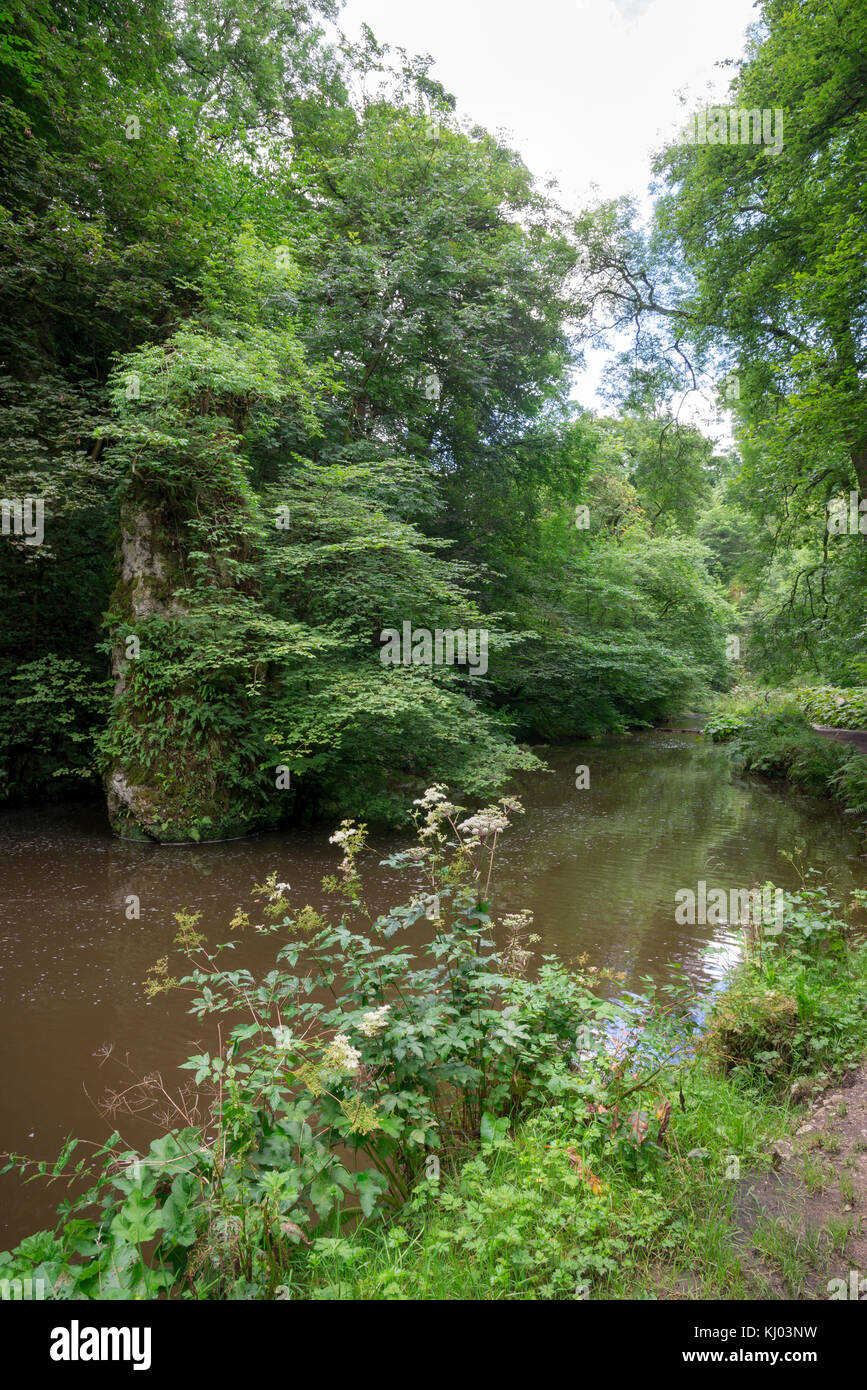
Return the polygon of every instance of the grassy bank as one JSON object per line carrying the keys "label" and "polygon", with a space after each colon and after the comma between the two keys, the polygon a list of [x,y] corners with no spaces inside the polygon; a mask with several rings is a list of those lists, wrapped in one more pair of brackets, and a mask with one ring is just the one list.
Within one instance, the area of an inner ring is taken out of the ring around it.
{"label": "grassy bank", "polygon": [[[784,936],[748,942],[747,957],[731,977],[700,1035],[693,1036],[689,1060],[665,1068],[656,1081],[665,1100],[650,1114],[640,1114],[631,1147],[588,1142],[587,1104],[580,1096],[553,1104],[487,1145],[455,1173],[419,1185],[400,1217],[385,1231],[362,1229],[343,1239],[319,1239],[291,1291],[294,1297],[362,1299],[763,1298],[782,1283],[797,1298],[810,1271],[824,1278],[863,1217],[866,1196],[844,1186],[840,1210],[803,1239],[775,1222],[741,1223],[741,1199],[746,1180],[779,1165],[776,1144],[795,1133],[813,1096],[856,1066],[867,1045],[867,951],[821,889],[805,885],[803,894],[788,899]],[[804,1155],[802,1176],[809,1186],[817,1155]],[[653,1137],[671,1105],[660,1143]]]}
{"label": "grassy bank", "polygon": [[705,723],[704,736],[716,742],[727,743],[735,770],[787,782],[800,790],[832,796],[863,828],[867,814],[867,757],[850,745],[829,739],[812,728],[813,723],[824,723],[835,728],[864,728],[862,692],[832,692],[752,692],[724,701]]}
{"label": "grassy bank", "polygon": [[[465,818],[436,787],[420,800],[418,845],[385,862],[406,871],[415,887],[407,904],[374,919],[363,904],[363,829],[345,823],[333,838],[344,858],[329,885],[340,908],[335,921],[291,903],[289,886],[271,879],[257,888],[253,908],[236,912],[231,940],[212,946],[195,913],[179,912],[177,946],[187,973],[175,974],[167,959],[154,964],[149,990],[188,989],[191,1014],[215,1024],[215,1046],[185,1063],[187,1083],[178,1089],[146,1076],[113,1102],[112,1115],[172,1112],[172,1126],[143,1154],[126,1147],[119,1133],[85,1160],[72,1140],[56,1163],[7,1158],[29,1180],[69,1184],[55,1230],[38,1232],[0,1258],[3,1277],[43,1279],[55,1298],[294,1299],[592,1299],[761,1296],[774,1267],[794,1285],[845,1245],[850,1227],[833,1213],[801,1250],[761,1223],[738,1236],[743,1178],[770,1169],[773,1145],[791,1132],[804,1099],[857,1065],[867,1046],[867,950],[851,924],[863,894],[842,910],[808,872],[799,893],[787,896],[783,933],[744,924],[744,957],[700,1028],[693,1022],[696,1001],[685,982],[622,1004],[610,1001],[619,981],[591,964],[535,960],[527,914],[494,918],[491,902],[496,843],[520,808],[512,801]],[[250,932],[274,936],[276,968],[260,979],[243,967],[243,935]],[[430,921],[426,951],[401,944],[406,927]]]}
{"label": "grassy bank", "polygon": [[515,1134],[484,1148],[456,1174],[422,1186],[398,1221],[383,1232],[363,1231],[339,1241],[320,1241],[292,1290],[295,1297],[362,1299],[623,1299],[677,1296],[685,1286],[693,1297],[749,1297],[739,1255],[730,1238],[736,1185],[725,1177],[734,1150],[745,1163],[767,1164],[767,1145],[788,1130],[789,1108],[743,1093],[694,1065],[687,1077],[687,1111],[677,1115],[661,1155],[650,1156],[633,1171],[617,1156],[607,1153],[590,1166],[576,1161],[586,1120],[585,1108],[569,1104],[556,1105],[520,1125]]}

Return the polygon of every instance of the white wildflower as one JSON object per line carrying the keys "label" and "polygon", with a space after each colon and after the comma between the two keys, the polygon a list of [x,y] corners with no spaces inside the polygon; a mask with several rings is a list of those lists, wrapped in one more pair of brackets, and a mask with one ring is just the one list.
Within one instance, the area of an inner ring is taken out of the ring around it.
{"label": "white wildflower", "polygon": [[361,1023],[361,1032],[367,1037],[373,1037],[386,1026],[386,1015],[390,1009],[390,1005],[386,1004],[364,1014]]}
{"label": "white wildflower", "polygon": [[489,807],[475,814],[459,824],[458,829],[465,835],[482,840],[492,833],[498,833],[508,827],[510,823],[504,814],[495,807]]}
{"label": "white wildflower", "polygon": [[447,800],[443,800],[434,805],[428,812],[423,826],[418,831],[420,838],[428,838],[434,835],[440,835],[442,822],[457,814],[459,808]]}
{"label": "white wildflower", "polygon": [[429,809],[435,805],[446,800],[445,789],[442,784],[435,784],[427,789],[421,798],[415,800],[413,804],[425,809]]}
{"label": "white wildflower", "polygon": [[504,927],[511,932],[519,932],[524,930],[532,923],[534,913],[525,910],[517,913],[504,915],[502,922]]}
{"label": "white wildflower", "polygon": [[357,1049],[353,1048],[345,1034],[337,1034],[323,1055],[323,1063],[327,1068],[337,1071],[351,1073],[357,1070],[361,1060],[361,1054]]}

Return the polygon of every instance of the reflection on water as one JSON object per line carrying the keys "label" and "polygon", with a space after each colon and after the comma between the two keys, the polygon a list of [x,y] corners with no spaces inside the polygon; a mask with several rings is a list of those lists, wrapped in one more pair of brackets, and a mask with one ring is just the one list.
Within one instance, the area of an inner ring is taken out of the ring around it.
{"label": "reflection on water", "polygon": [[[162,1070],[168,1080],[196,1042],[209,1043],[205,1026],[187,1017],[179,996],[145,1002],[141,993],[147,967],[171,950],[174,912],[183,907],[202,911],[201,926],[213,940],[225,939],[233,911],[272,869],[292,886],[294,903],[322,905],[321,879],[340,857],[323,832],[291,831],[207,846],[165,847],[114,840],[99,807],[73,806],[6,813],[0,820],[1,1026],[3,1081],[0,1147],[52,1159],[67,1132],[102,1140],[107,1130],[94,1102],[118,1077],[102,1068],[93,1053],[107,1042],[139,1072]],[[569,959],[586,953],[592,963],[625,973],[624,989],[641,991],[643,977],[665,980],[669,961],[679,961],[694,979],[718,979],[721,960],[705,955],[713,942],[737,950],[725,928],[674,923],[675,892],[704,880],[712,887],[745,888],[770,878],[781,887],[795,888],[798,878],[780,852],[802,841],[808,862],[829,873],[838,892],[867,882],[858,840],[831,806],[731,779],[723,750],[696,744],[693,735],[656,732],[544,751],[552,771],[523,778],[519,790],[527,812],[502,839],[494,907],[501,912],[530,908],[541,940],[535,950]],[[1,1248],[41,1224],[49,1225],[61,1189],[49,1193],[3,1178]],[[369,898],[378,910],[402,900],[404,885],[395,873],[377,878]],[[244,951],[251,968],[273,964],[273,943],[253,938]],[[588,766],[590,787],[575,788],[578,765]],[[125,917],[132,896],[140,900],[140,919]],[[133,1143],[146,1138],[129,1127],[123,1134]]]}
{"label": "reflection on water", "polygon": [[[514,903],[534,909],[543,949],[566,957],[587,952],[592,962],[625,972],[630,989],[646,974],[660,980],[670,959],[681,961],[691,974],[715,974],[719,967],[701,959],[707,944],[727,937],[720,927],[674,924],[674,896],[677,888],[696,888],[700,880],[726,891],[772,880],[783,889],[797,887],[797,874],[780,852],[804,843],[807,862],[828,873],[839,892],[864,881],[867,861],[859,858],[860,844],[840,814],[825,802],[786,794],[766,784],[732,779],[724,751],[684,735],[653,733],[546,752],[554,772],[526,780],[522,795],[528,815],[505,841],[497,878],[498,896],[510,910]],[[576,766],[588,765],[591,785],[583,791],[574,787]]]}

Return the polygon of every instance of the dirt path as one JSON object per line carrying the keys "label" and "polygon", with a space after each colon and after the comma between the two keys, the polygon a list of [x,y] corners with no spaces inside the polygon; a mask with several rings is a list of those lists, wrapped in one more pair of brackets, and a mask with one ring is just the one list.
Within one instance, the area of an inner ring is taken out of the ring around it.
{"label": "dirt path", "polygon": [[860,753],[867,754],[867,730],[852,730],[840,729],[829,726],[823,726],[812,724],[812,728],[819,734],[832,740],[838,742],[851,744],[858,749]]}
{"label": "dirt path", "polygon": [[745,1236],[743,1266],[759,1297],[780,1299],[857,1298],[867,1300],[867,1064],[817,1099],[792,1140],[779,1140],[774,1147],[774,1171],[747,1181],[739,1194],[739,1223]]}

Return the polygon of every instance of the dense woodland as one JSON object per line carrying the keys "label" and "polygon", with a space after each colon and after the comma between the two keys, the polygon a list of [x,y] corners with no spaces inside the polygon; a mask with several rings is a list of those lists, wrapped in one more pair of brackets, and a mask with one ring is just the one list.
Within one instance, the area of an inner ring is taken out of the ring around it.
{"label": "dense woodland", "polygon": [[[427,61],[342,38],[333,0],[82,0],[25,0],[0,18],[0,302],[3,496],[44,498],[45,542],[1,539],[0,796],[12,803],[104,787],[116,831],[156,839],[214,838],[290,818],[344,815],[397,824],[426,785],[445,782],[461,797],[490,797],[516,769],[540,765],[531,745],[659,721],[748,676],[758,682],[865,683],[865,539],[828,531],[829,502],[867,488],[867,9],[862,0],[763,0],[745,61],[732,65],[731,106],[784,111],[784,146],[676,143],[658,153],[653,220],[645,227],[628,201],[568,210],[497,135],[462,122]],[[425,629],[488,629],[489,666],[382,665],[380,632],[406,624]],[[595,415],[574,400],[573,377],[587,346],[606,341],[627,345],[606,379],[613,412]],[[709,385],[733,420],[735,447],[716,448],[683,404]]]}
{"label": "dense woodland", "polygon": [[[21,1180],[58,1195],[55,1220],[0,1253],[0,1299],[56,1300],[597,1300],[646,1301],[652,1344],[678,1363],[712,1299],[864,1298],[867,1005],[863,832],[867,827],[867,224],[867,0],[760,0],[743,59],[729,61],[729,107],[682,113],[701,142],[677,134],[655,156],[650,212],[624,199],[577,208],[535,177],[503,136],[470,124],[429,60],[341,35],[340,0],[23,0],[0,13],[0,405],[0,803],[13,873],[4,1020],[12,1087],[2,1135],[28,1134],[34,1154],[0,1151],[0,1180],[28,1221],[46,1221]],[[599,749],[606,795],[591,802],[564,741],[647,727],[693,710],[707,715],[699,750],[666,733]],[[49,1153],[93,1019],[109,1033],[81,1087],[106,1132]],[[16,806],[103,796],[115,834],[174,847],[117,845],[88,811],[73,835]],[[854,821],[736,782],[713,740],[727,743],[733,768],[835,795]],[[572,798],[526,808],[509,783],[547,758]],[[96,1328],[53,1329],[50,1359],[98,1359]],[[604,409],[581,401],[582,366],[605,349]],[[237,846],[175,846],[324,820],[314,834],[282,833]],[[710,877],[730,882],[727,917],[703,912]],[[774,1317],[759,1356],[773,1363],[792,1332]],[[196,1355],[224,1356],[226,1322],[209,1338],[199,1322]],[[498,886],[498,837],[515,829],[519,849]],[[336,868],[317,879],[313,840],[329,834]],[[688,1321],[660,1339],[662,1301]],[[836,1318],[819,1359],[843,1346]]]}

